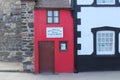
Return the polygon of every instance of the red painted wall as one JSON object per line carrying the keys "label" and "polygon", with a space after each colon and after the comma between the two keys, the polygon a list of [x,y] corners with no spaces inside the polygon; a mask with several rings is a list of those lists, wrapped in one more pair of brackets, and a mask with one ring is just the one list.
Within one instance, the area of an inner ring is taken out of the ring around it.
{"label": "red painted wall", "polygon": [[[35,39],[34,41],[35,61],[35,73],[39,73],[40,72],[39,67],[40,63],[39,62],[39,55],[38,57],[39,53],[38,46],[38,41],[54,41],[55,43],[55,49],[54,53],[55,51],[54,55],[55,54],[54,58],[55,62],[54,65],[55,69],[55,73],[66,72],[73,72],[74,70],[74,42],[73,29],[74,31],[73,26],[74,26],[73,21],[70,10],[69,9],[59,10],[60,11],[59,15],[60,13],[60,23],[58,24],[47,24],[46,19],[47,21],[47,14],[46,16],[47,10],[45,9],[35,9],[34,12],[34,33],[35,37],[34,35]],[[62,38],[46,38],[46,27],[63,27],[64,35],[64,37]],[[62,52],[59,50],[59,41],[68,41],[68,51]]]}

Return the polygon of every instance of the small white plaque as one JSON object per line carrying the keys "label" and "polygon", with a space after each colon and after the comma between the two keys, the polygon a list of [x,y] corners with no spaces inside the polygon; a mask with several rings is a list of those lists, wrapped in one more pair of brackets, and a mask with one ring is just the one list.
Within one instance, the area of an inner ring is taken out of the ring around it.
{"label": "small white plaque", "polygon": [[63,27],[47,27],[46,30],[46,37],[49,38],[63,38]]}

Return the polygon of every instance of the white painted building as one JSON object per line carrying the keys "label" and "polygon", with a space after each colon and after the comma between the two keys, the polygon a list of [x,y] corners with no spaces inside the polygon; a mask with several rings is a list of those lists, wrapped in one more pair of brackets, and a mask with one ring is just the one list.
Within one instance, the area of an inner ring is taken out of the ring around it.
{"label": "white painted building", "polygon": [[75,0],[73,1],[74,5],[73,3],[75,26],[75,42],[76,64],[76,68],[78,71],[85,70],[109,70],[120,69],[120,0]]}

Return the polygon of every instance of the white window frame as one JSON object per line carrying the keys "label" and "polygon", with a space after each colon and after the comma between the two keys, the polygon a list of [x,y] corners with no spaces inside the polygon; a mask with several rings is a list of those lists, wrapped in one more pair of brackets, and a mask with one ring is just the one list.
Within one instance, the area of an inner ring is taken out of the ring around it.
{"label": "white window frame", "polygon": [[[115,32],[113,31],[98,31],[96,34],[96,55],[115,55]],[[112,37],[109,35],[112,34]],[[104,33],[105,35],[106,36],[103,35]],[[99,35],[99,36],[98,37],[98,35]],[[108,35],[108,36],[107,37],[107,35]],[[111,47],[111,45],[112,45],[112,46]]]}
{"label": "white window frame", "polygon": [[115,4],[115,0],[96,0],[96,3],[99,5],[114,5]]}

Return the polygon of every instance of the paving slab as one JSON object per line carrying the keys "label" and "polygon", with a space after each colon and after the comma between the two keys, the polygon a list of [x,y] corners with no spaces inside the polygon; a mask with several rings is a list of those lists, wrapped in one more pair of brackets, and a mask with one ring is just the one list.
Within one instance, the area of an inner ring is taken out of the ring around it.
{"label": "paving slab", "polygon": [[0,61],[0,71],[18,71],[23,70],[23,67],[21,62],[4,62]]}
{"label": "paving slab", "polygon": [[52,74],[47,74],[45,73],[43,74],[44,73],[40,74],[26,73],[14,72],[0,72],[0,80],[120,80],[120,71],[103,71],[99,72],[87,72],[73,73],[66,73]]}

